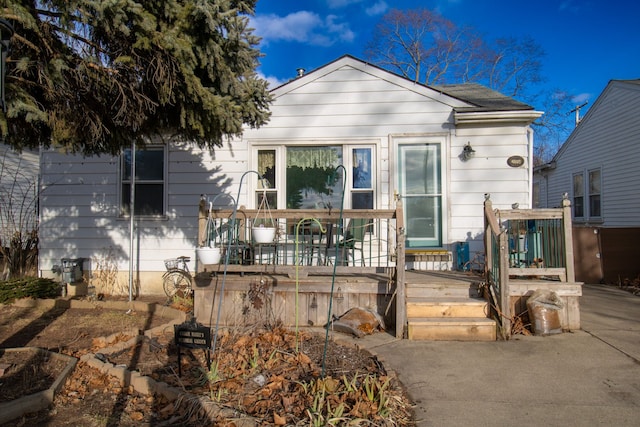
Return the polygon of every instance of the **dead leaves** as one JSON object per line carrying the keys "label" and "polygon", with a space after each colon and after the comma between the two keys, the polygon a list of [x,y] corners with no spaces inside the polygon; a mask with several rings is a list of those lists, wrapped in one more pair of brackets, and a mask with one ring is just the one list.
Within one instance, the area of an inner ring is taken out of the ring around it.
{"label": "dead leaves", "polygon": [[274,413],[273,416],[273,421],[275,425],[286,425],[287,423],[286,418],[276,413]]}
{"label": "dead leaves", "polygon": [[[364,378],[373,377],[377,384],[386,384],[387,380],[373,362],[371,355],[360,349],[338,345],[330,340],[326,353],[327,373],[323,378],[321,369],[325,338],[303,331],[296,334],[285,327],[241,333],[226,332],[218,336],[218,346],[213,354],[207,375],[203,372],[206,364],[203,350],[187,350],[182,353],[183,377],[177,378],[176,355],[170,354],[168,361],[154,371],[156,380],[171,383],[177,387],[185,387],[198,402],[190,406],[187,401],[174,403],[155,401],[154,412],[163,419],[195,422],[199,420],[215,420],[216,425],[234,425],[233,417],[224,413],[224,408],[239,416],[253,419],[256,426],[311,425],[383,425],[410,426],[410,406],[398,387],[385,389],[381,399],[379,391],[385,387],[370,385],[368,396]],[[127,396],[127,409],[123,415],[135,425],[148,421],[148,411],[144,411],[132,391],[120,388],[96,370],[84,374],[85,381],[74,384],[74,388],[81,391],[74,395],[78,402],[97,396]],[[122,350],[122,358],[128,360],[133,349]],[[394,423],[390,424],[385,421],[386,416],[393,417]],[[149,347],[145,344],[137,349],[143,352]],[[208,405],[219,410],[205,411]],[[167,344],[161,347],[168,350],[173,347]],[[141,361],[147,362],[146,356],[141,356]],[[160,338],[162,344],[166,338]]]}
{"label": "dead leaves", "polygon": [[[377,425],[384,425],[383,415],[388,416],[390,412],[386,387],[389,381],[388,377],[380,376],[370,354],[339,346],[331,342],[326,357],[334,372],[341,371],[348,372],[342,377],[328,375],[321,377],[321,365],[323,353],[323,339],[301,331],[298,335],[283,327],[239,335],[228,333],[220,337],[220,344],[214,357],[217,381],[209,383],[210,394],[221,405],[233,407],[267,425],[291,425],[310,422],[333,425],[343,419],[367,420]],[[409,425],[410,412],[400,411],[394,425]],[[398,391],[397,396],[405,397]]]}

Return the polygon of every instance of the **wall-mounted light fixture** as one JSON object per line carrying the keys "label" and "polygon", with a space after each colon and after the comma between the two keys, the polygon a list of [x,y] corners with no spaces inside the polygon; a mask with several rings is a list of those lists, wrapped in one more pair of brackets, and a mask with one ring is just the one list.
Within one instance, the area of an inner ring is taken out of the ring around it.
{"label": "wall-mounted light fixture", "polygon": [[471,146],[469,142],[464,146],[464,147],[459,157],[462,161],[467,161],[475,156],[475,151]]}
{"label": "wall-mounted light fixture", "polygon": [[6,112],[5,95],[5,85],[4,83],[6,71],[6,60],[10,45],[10,40],[14,32],[12,25],[4,19],[0,19],[0,93],[0,107]]}

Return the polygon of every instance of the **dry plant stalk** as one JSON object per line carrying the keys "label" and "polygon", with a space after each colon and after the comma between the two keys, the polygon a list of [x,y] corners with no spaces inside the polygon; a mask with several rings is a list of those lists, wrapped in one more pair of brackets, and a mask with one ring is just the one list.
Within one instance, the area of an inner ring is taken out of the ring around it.
{"label": "dry plant stalk", "polygon": [[124,287],[118,285],[118,268],[114,253],[113,247],[108,247],[102,255],[101,257],[93,257],[93,263],[95,267],[92,276],[92,283],[101,293],[112,294],[110,295],[125,293]]}

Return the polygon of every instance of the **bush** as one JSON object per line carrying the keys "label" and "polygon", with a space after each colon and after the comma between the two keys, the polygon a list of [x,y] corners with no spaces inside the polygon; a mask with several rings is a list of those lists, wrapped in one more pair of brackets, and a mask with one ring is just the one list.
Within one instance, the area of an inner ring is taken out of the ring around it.
{"label": "bush", "polygon": [[61,292],[60,284],[52,279],[28,277],[24,277],[0,282],[0,303],[5,304],[10,303],[17,299],[26,298],[53,298],[59,296]]}

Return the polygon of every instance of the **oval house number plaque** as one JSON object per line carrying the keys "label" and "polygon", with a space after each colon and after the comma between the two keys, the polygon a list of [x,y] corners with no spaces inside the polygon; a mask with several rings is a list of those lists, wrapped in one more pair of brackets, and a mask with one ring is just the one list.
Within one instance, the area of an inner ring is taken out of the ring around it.
{"label": "oval house number plaque", "polygon": [[512,156],[507,159],[507,164],[511,167],[519,167],[523,165],[525,161],[523,157],[519,156],[515,155],[517,156]]}

